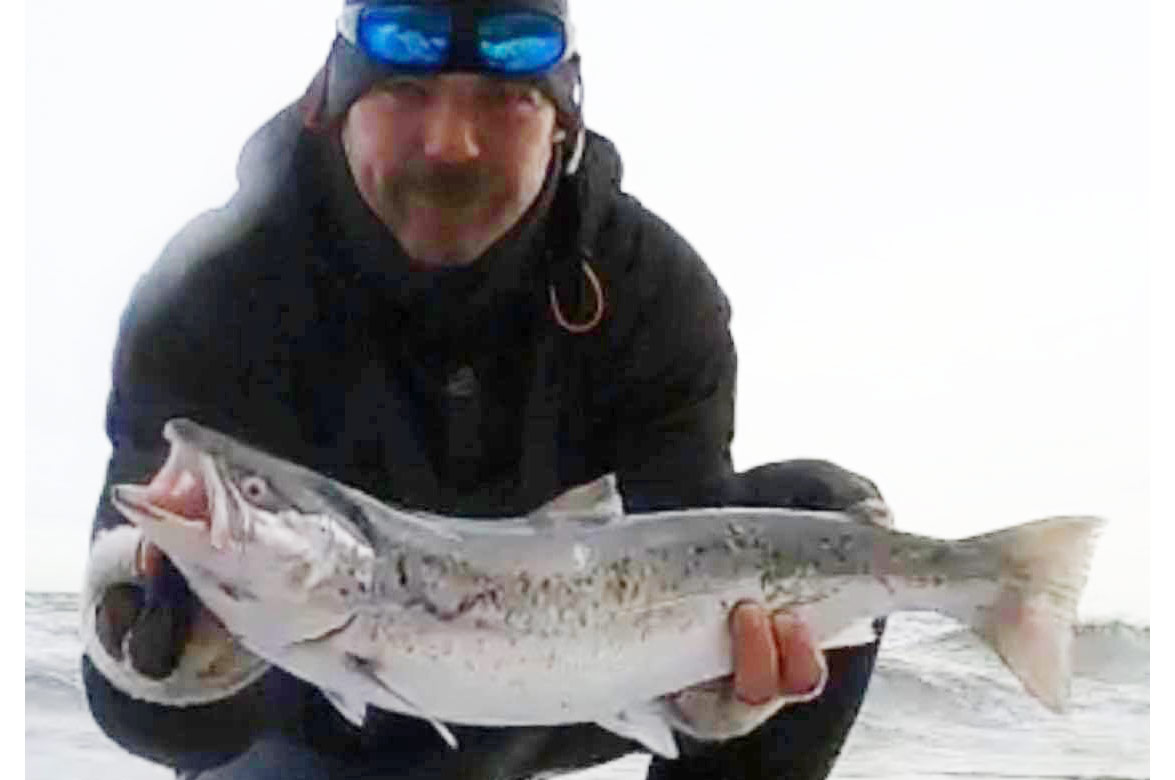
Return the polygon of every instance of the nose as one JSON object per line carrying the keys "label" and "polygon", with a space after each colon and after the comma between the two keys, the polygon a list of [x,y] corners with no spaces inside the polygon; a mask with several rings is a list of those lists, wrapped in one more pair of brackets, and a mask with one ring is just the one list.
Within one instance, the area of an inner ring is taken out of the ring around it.
{"label": "nose", "polygon": [[443,96],[433,102],[425,118],[424,129],[424,151],[429,158],[442,163],[463,163],[476,158],[480,153],[477,132],[476,114],[465,102],[453,96]]}

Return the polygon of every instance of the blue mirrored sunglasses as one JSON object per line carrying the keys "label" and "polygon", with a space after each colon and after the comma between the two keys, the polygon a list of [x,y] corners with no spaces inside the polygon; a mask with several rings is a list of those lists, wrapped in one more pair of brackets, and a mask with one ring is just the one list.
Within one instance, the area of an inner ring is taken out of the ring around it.
{"label": "blue mirrored sunglasses", "polygon": [[383,65],[402,70],[424,72],[448,69],[471,69],[507,75],[529,75],[544,72],[562,60],[569,48],[567,28],[558,17],[532,10],[513,10],[476,13],[469,18],[455,18],[450,7],[435,5],[389,4],[349,6],[340,16],[337,27],[343,38]]}

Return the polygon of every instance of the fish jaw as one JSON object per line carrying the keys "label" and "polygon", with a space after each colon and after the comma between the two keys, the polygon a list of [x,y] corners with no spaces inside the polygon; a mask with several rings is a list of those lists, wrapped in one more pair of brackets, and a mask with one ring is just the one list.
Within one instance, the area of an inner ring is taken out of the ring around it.
{"label": "fish jaw", "polygon": [[158,505],[149,498],[149,490],[145,486],[130,484],[120,484],[112,487],[111,499],[115,507],[132,523],[140,528],[147,540],[153,543],[171,557],[203,557],[205,550],[211,547],[210,527],[206,519],[188,517]]}

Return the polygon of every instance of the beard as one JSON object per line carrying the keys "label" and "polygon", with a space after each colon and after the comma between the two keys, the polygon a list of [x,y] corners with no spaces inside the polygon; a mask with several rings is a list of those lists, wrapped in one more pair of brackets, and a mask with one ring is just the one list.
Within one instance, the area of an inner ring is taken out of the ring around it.
{"label": "beard", "polygon": [[424,268],[469,264],[482,254],[512,223],[510,187],[508,182],[479,162],[455,164],[413,160],[375,181],[375,191],[381,204],[381,217],[396,236],[414,264]]}

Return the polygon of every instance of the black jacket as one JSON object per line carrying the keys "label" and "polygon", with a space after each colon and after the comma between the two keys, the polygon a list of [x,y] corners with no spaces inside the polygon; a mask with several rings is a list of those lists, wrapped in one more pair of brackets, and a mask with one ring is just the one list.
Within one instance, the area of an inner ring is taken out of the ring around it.
{"label": "black jacket", "polygon": [[[727,301],[701,259],[673,230],[620,190],[621,164],[612,144],[592,134],[577,175],[559,182],[545,214],[532,214],[472,269],[413,275],[391,236],[364,205],[347,174],[336,138],[307,132],[289,109],[260,131],[242,153],[239,191],[227,207],[199,218],[174,239],[138,286],[124,316],[116,351],[106,427],[113,447],[106,483],[148,479],[163,461],[161,426],[171,416],[191,417],[390,500],[437,511],[487,516],[523,513],[569,487],[614,470],[631,509],[696,503],[730,471],[735,365]],[[265,698],[254,690],[225,705],[173,711],[124,699],[95,709],[101,726],[131,750],[179,767],[218,761],[237,750],[267,714],[249,712]],[[313,691],[303,690],[284,708],[290,724],[329,750],[354,750],[384,742],[402,747],[407,720],[388,715],[386,739],[377,724],[360,733],[343,725]],[[548,285],[553,284],[569,316],[592,308],[579,266],[588,261],[604,290],[605,316],[596,329],[580,336],[559,328],[550,314]],[[94,529],[123,523],[103,493]],[[408,743],[443,755],[444,745],[427,737]],[[604,735],[609,751],[622,749],[621,740]],[[99,675],[86,674],[89,686],[104,684]]]}
{"label": "black jacket", "polygon": [[[291,108],[260,130],[241,154],[239,191],[226,207],[198,218],[175,238],[136,289],[121,322],[106,424],[113,448],[94,531],[124,522],[107,499],[111,483],[148,480],[166,456],[160,432],[166,418],[188,416],[388,500],[441,512],[487,517],[525,512],[570,486],[615,471],[629,510],[714,503],[730,473],[736,360],[726,298],[701,259],[677,233],[620,189],[621,161],[609,141],[590,134],[583,163],[570,180],[552,176],[535,212],[472,268],[414,275],[394,240],[364,205],[347,173],[336,138],[306,131]],[[91,709],[102,729],[130,751],[175,767],[194,768],[223,763],[265,730],[280,730],[327,754],[385,763],[389,776],[516,777],[542,769],[589,765],[636,749],[633,744],[591,725],[546,729],[454,729],[464,749],[454,754],[421,721],[377,711],[360,730],[347,725],[316,690],[276,669],[229,701],[174,710],[132,700],[114,689],[87,660],[82,663]],[[590,311],[592,301],[580,269],[586,260],[601,279],[606,309],[600,325],[586,334],[572,334],[554,323],[548,302],[551,284],[569,313]],[[722,746],[692,746],[722,764]]]}

